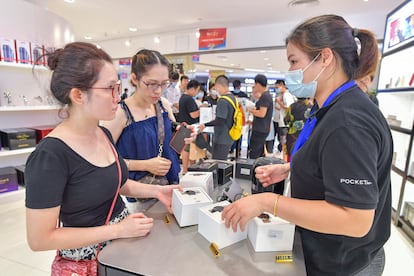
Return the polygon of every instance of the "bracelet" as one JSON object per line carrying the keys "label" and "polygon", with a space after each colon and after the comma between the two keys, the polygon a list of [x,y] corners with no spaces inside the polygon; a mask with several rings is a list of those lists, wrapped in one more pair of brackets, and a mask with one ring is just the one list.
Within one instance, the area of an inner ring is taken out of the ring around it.
{"label": "bracelet", "polygon": [[274,203],[273,214],[276,218],[277,215],[277,208],[279,199],[281,195],[279,194],[278,193],[276,199]]}

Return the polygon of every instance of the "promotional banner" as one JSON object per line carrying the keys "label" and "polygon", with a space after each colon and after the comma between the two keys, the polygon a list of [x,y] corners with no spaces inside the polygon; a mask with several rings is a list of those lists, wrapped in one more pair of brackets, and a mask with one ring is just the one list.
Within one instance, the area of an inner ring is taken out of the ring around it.
{"label": "promotional banner", "polygon": [[226,44],[226,28],[217,28],[215,29],[201,29],[199,30],[200,34],[199,41],[199,50],[209,50],[216,49],[225,48]]}

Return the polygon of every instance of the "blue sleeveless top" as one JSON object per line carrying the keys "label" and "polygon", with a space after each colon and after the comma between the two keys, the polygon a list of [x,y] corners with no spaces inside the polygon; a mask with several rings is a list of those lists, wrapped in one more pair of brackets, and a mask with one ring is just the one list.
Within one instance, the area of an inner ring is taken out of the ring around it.
{"label": "blue sleeveless top", "polygon": [[[121,155],[126,159],[141,160],[145,160],[157,157],[159,150],[158,127],[158,122],[156,116],[137,122],[136,123],[128,107],[122,100],[119,105],[125,112],[128,120],[127,125],[123,130],[117,142],[117,148]],[[169,144],[172,137],[172,125],[167,113],[161,103],[164,126],[165,136],[164,140],[162,157],[171,160],[171,166],[166,176],[170,184],[179,182],[180,164],[176,152],[171,148]],[[129,171],[129,179],[138,180],[149,173],[146,171]]]}

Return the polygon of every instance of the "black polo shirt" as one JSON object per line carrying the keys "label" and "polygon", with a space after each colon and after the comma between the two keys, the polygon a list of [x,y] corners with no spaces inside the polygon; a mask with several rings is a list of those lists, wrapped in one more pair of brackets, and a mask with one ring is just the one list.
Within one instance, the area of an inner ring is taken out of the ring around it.
{"label": "black polo shirt", "polygon": [[390,235],[391,213],[391,189],[390,172],[392,160],[393,148],[392,138],[387,122],[378,108],[360,89],[355,86],[340,95],[328,106],[317,111],[318,122],[313,132],[307,141],[293,157],[291,168],[292,197],[303,199],[322,200],[341,206],[358,209],[375,209],[375,215],[372,227],[368,234],[361,238],[318,233],[298,227],[301,234],[307,271],[308,275],[351,275],[359,271],[370,263],[372,258],[388,239]]}

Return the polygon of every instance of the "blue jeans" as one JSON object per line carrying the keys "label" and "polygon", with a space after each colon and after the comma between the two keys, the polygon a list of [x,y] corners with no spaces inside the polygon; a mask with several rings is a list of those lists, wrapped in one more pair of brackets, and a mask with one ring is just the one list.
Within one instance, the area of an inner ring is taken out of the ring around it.
{"label": "blue jeans", "polygon": [[383,248],[381,248],[370,264],[361,271],[353,275],[356,276],[379,276],[383,274],[385,263],[385,253]]}

